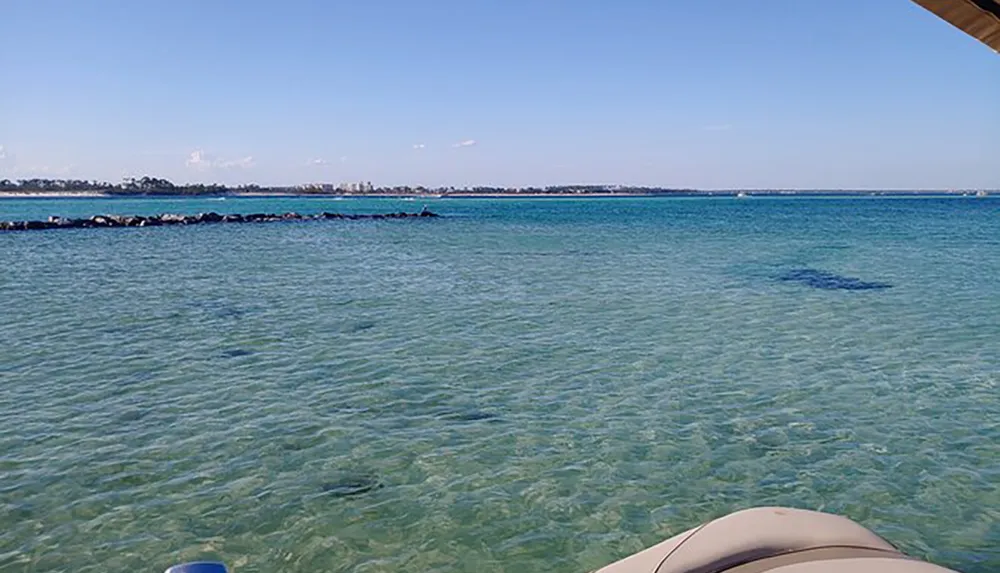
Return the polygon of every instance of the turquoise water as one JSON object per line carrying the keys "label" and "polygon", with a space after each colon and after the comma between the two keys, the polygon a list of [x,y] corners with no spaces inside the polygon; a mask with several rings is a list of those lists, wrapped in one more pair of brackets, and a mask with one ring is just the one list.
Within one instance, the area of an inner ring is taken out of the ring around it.
{"label": "turquoise water", "polygon": [[[1000,201],[991,198],[855,198],[436,200],[254,198],[217,200],[85,199],[0,199],[0,220],[117,213],[298,211],[385,212],[428,207],[448,217],[433,220],[341,221],[124,229],[79,229],[0,234],[0,571],[158,571],[177,561],[223,559],[238,572],[521,571],[584,573],[713,517],[750,505],[781,504],[837,512],[858,520],[910,553],[971,573],[1000,570]],[[893,285],[875,290],[825,290],[781,277],[798,268]]]}

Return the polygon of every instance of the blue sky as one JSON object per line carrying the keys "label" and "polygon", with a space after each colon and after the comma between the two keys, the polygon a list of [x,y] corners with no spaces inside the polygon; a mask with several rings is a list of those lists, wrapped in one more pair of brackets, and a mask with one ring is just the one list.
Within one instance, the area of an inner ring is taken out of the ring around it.
{"label": "blue sky", "polygon": [[542,185],[566,183],[610,183],[707,188],[1000,188],[1000,167],[995,144],[1000,121],[1000,56],[907,0],[716,0],[329,0],[323,1],[195,0],[0,0],[0,178],[65,177],[111,179],[148,174],[183,181],[277,184],[370,180],[377,184],[472,185]]}

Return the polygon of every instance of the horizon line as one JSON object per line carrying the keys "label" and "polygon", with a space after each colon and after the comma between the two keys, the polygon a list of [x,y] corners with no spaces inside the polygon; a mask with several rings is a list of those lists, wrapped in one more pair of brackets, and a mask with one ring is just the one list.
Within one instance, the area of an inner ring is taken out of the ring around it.
{"label": "horizon line", "polygon": [[[754,187],[745,186],[725,187],[695,187],[656,185],[572,183],[544,185],[444,185],[430,186],[419,184],[375,185],[368,181],[334,183],[316,182],[293,184],[263,185],[256,183],[229,184],[216,182],[195,182],[175,183],[167,179],[145,176],[141,178],[127,178],[118,183],[93,179],[35,177],[18,179],[0,179],[0,193],[35,191],[65,192],[80,191],[99,191],[103,189],[118,189],[132,191],[150,191],[162,193],[171,189],[214,189],[221,192],[245,190],[275,190],[282,191],[297,190],[330,193],[341,192],[352,193],[400,191],[500,193],[562,190],[590,193],[640,192],[723,193],[729,192],[766,193],[799,192],[922,192],[955,193],[974,191],[1000,191],[1000,188],[972,187],[801,187],[768,186]],[[36,182],[40,187],[23,185]]]}

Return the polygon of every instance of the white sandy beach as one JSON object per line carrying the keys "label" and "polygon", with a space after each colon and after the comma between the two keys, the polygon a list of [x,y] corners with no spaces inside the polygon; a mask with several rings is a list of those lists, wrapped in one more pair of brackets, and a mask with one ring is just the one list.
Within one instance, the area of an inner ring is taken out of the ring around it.
{"label": "white sandy beach", "polygon": [[82,198],[93,197],[107,197],[111,195],[101,192],[91,191],[67,192],[20,192],[0,191],[0,198],[69,198],[78,197]]}

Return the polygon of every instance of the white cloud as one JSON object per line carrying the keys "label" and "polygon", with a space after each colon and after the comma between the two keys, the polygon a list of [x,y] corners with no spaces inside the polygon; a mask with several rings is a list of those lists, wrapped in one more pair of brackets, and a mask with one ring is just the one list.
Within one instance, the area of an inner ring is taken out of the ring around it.
{"label": "white cloud", "polygon": [[414,144],[412,147],[417,150],[426,148],[425,144],[421,143],[417,143],[419,144]]}
{"label": "white cloud", "polygon": [[253,156],[248,156],[238,159],[218,162],[218,166],[222,168],[250,168],[254,166],[255,162]]}
{"label": "white cloud", "polygon": [[204,171],[215,168],[224,169],[231,169],[235,168],[244,169],[253,167],[255,162],[252,156],[247,156],[242,158],[230,160],[215,157],[201,150],[197,150],[190,153],[185,165],[191,168]]}
{"label": "white cloud", "polygon": [[707,131],[727,131],[733,128],[731,124],[716,124],[714,125],[706,125],[703,129]]}
{"label": "white cloud", "polygon": [[8,150],[4,145],[0,145],[0,163],[3,167],[5,176],[16,176],[29,178],[40,177],[64,177],[75,173],[76,169],[76,164],[53,165],[46,163],[27,163],[18,160],[19,158]]}
{"label": "white cloud", "polygon": [[348,160],[348,156],[341,156],[339,159],[340,162],[343,163],[347,161]]}
{"label": "white cloud", "polygon": [[309,164],[315,166],[324,166],[329,165],[329,161],[325,159],[319,158],[315,158],[310,161]]}
{"label": "white cloud", "polygon": [[209,169],[212,165],[212,161],[202,150],[191,152],[185,163],[186,166],[199,169]]}
{"label": "white cloud", "polygon": [[456,148],[469,147],[477,145],[477,141],[473,139],[469,139],[452,145]]}
{"label": "white cloud", "polygon": [[56,177],[69,175],[73,170],[75,166],[72,164],[60,167],[54,167],[46,165],[15,165],[10,169],[12,174],[24,176],[41,176]]}

